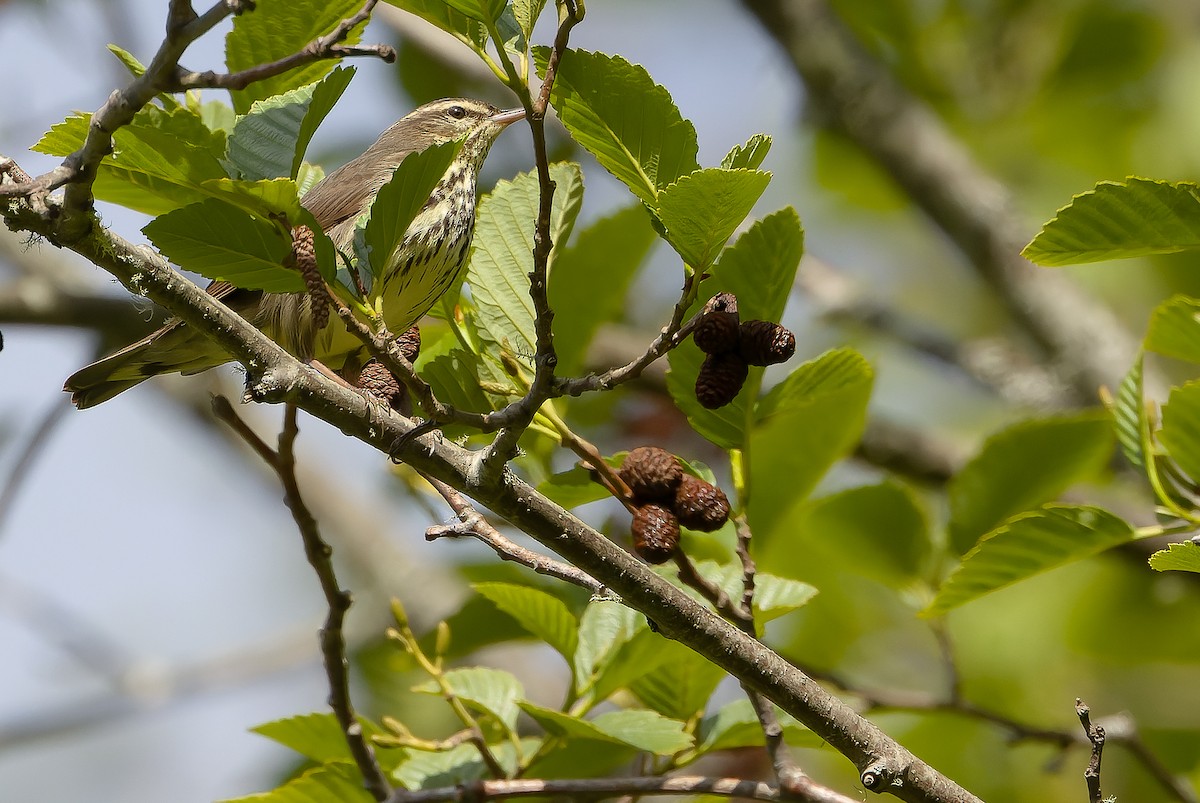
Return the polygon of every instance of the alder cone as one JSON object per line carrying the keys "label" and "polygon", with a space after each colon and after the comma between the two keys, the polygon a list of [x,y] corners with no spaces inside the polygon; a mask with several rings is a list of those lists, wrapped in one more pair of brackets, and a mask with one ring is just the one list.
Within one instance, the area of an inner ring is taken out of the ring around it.
{"label": "alder cone", "polygon": [[785,362],[794,355],[796,346],[795,337],[791,331],[781,325],[769,321],[756,320],[743,323],[740,327],[740,355],[749,365],[764,366]]}
{"label": "alder cone", "polygon": [[415,323],[397,338],[397,343],[403,357],[411,363],[415,362],[420,354],[421,344],[421,337],[419,328]]}
{"label": "alder cone", "polygon": [[642,446],[634,449],[628,454],[618,474],[629,487],[637,502],[665,501],[673,498],[676,487],[683,477],[683,472],[675,456],[671,453],[658,447]]}
{"label": "alder cone", "polygon": [[355,385],[366,394],[395,409],[399,405],[402,398],[404,389],[393,374],[378,359],[371,359],[362,367]]}
{"label": "alder cone", "polygon": [[313,323],[317,330],[324,328],[329,318],[329,298],[323,278],[320,273],[316,257],[314,234],[311,228],[305,224],[292,228],[292,252],[289,260],[301,274],[312,303]]}
{"label": "alder cone", "polygon": [[723,353],[735,350],[739,347],[739,316],[736,296],[728,292],[715,295],[706,305],[692,333],[693,343],[707,354]]}
{"label": "alder cone", "polygon": [[721,528],[728,519],[730,507],[727,497],[720,488],[700,478],[687,474],[683,478],[676,490],[676,494],[673,508],[680,525],[689,529],[704,532],[712,532]]}
{"label": "alder cone", "polygon": [[651,503],[639,507],[633,517],[631,530],[634,548],[638,555],[651,564],[662,564],[674,555],[680,540],[679,522],[674,513],[660,505]]}
{"label": "alder cone", "polygon": [[736,351],[722,354],[710,354],[703,363],[698,373],[695,388],[696,397],[702,406],[708,409],[716,409],[731,403],[740,391],[748,375],[748,364]]}

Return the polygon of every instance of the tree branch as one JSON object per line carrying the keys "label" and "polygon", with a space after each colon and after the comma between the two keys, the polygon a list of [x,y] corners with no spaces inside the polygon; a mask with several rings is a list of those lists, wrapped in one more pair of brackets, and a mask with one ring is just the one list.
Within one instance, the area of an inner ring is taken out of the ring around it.
{"label": "tree branch", "polygon": [[[627,794],[640,796],[663,795],[712,795],[762,801],[778,801],[784,799],[777,788],[764,783],[730,778],[712,778],[700,776],[640,777],[622,778],[540,780],[526,779],[476,781],[452,787],[414,791],[396,790],[386,803],[434,803],[438,801],[472,801],[497,800],[533,796],[560,796],[572,800],[597,800]],[[827,800],[831,803],[845,803],[850,799],[840,797]]]}

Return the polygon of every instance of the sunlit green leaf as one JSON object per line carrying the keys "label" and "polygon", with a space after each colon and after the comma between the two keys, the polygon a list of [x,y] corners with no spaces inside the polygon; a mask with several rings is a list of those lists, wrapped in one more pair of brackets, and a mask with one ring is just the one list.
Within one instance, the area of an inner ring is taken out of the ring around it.
{"label": "sunlit green leaf", "polygon": [[[571,49],[563,53],[550,99],[561,121],[577,142],[594,155],[599,163],[625,184],[643,201],[654,207],[659,190],[698,169],[696,132],[691,122],[683,119],[666,89],[655,83],[646,70],[617,56]],[[544,74],[549,49],[540,46],[533,51],[540,74]]]}
{"label": "sunlit green leaf", "polygon": [[578,634],[578,642],[573,661],[573,672],[578,693],[592,685],[597,675],[601,673],[621,647],[641,628],[645,628],[644,621],[637,612],[615,601],[597,600],[588,605],[581,616]]}
{"label": "sunlit green leaf", "polygon": [[[361,7],[361,0],[257,0],[254,10],[235,15],[232,29],[226,38],[226,64],[230,72],[237,72],[286,57],[301,50],[316,38],[329,34],[342,20],[352,17]],[[336,60],[320,59],[230,92],[235,110],[240,114],[248,112],[254,102],[318,81],[336,66]],[[361,38],[364,23],[355,26],[341,42],[348,45],[356,44]]]}
{"label": "sunlit green leaf", "polygon": [[708,700],[726,673],[706,658],[677,642],[671,641],[663,642],[660,638],[657,648],[664,652],[665,656],[654,668],[648,667],[631,683],[631,690],[648,707],[665,716],[684,721],[688,720],[703,710]]}
{"label": "sunlit green leaf", "polygon": [[373,803],[374,799],[363,785],[361,774],[353,763],[337,762],[322,765],[309,770],[271,791],[223,801],[223,803]]}
{"label": "sunlit green leaf", "polygon": [[1177,570],[1200,573],[1200,546],[1190,540],[1189,542],[1169,544],[1167,550],[1162,550],[1155,553],[1149,558],[1149,563],[1152,568],[1159,571]]}
{"label": "sunlit green leaf", "polygon": [[[525,695],[523,686],[515,676],[503,670],[479,666],[452,669],[445,672],[444,679],[453,694],[461,700],[493,715],[511,729],[515,726],[519,711],[516,701]],[[414,687],[414,691],[436,695],[441,693],[438,683],[432,680]]]}
{"label": "sunlit green leaf", "polygon": [[761,165],[769,151],[772,143],[772,137],[762,133],[753,135],[744,145],[734,146],[723,159],[721,166],[728,169],[756,169]]}
{"label": "sunlit green leaf", "polygon": [[337,68],[320,81],[262,100],[255,101],[247,113],[238,117],[228,141],[228,161],[239,177],[247,179],[296,177],[308,145],[317,128],[344,92],[354,74],[354,68]]}
{"label": "sunlit green leaf", "polygon": [[560,599],[538,588],[501,583],[477,583],[472,586],[476,592],[489,599],[499,608],[514,618],[532,634],[549,644],[571,663],[577,642],[578,620]]}
{"label": "sunlit green leaf", "polygon": [[1144,398],[1143,379],[1143,356],[1139,353],[1136,361],[1122,381],[1113,405],[1113,411],[1117,439],[1127,460],[1136,467],[1143,467],[1146,463],[1144,445],[1150,438],[1150,424]]}
{"label": "sunlit green leaf", "polygon": [[1075,483],[1094,477],[1105,468],[1112,454],[1113,438],[1111,419],[1104,413],[1085,412],[1027,421],[1010,426],[988,438],[978,453],[951,481],[948,488],[951,542],[959,555],[971,548],[979,537],[1013,514],[1052,500]]}
{"label": "sunlit green leaf", "polygon": [[1175,358],[1200,363],[1200,301],[1186,296],[1177,295],[1156,307],[1151,317],[1144,343],[1144,349]]}
{"label": "sunlit green leaf", "polygon": [[1179,251],[1200,247],[1200,187],[1190,182],[1168,182],[1132,177],[1123,182],[1103,181],[1090,191],[1075,196],[1070,204],[1062,208],[1023,251],[1023,255],[1037,264],[1056,266]]}
{"label": "sunlit green leaf", "polygon": [[454,9],[443,0],[385,0],[390,4],[415,15],[451,34],[477,51],[484,51],[488,36],[485,26],[480,22]]}
{"label": "sunlit green leaf", "polygon": [[444,0],[447,5],[470,18],[484,22],[491,22],[496,20],[504,10],[505,0]]}
{"label": "sunlit green leaf", "polygon": [[301,212],[297,185],[290,179],[282,178],[251,181],[222,178],[204,182],[204,188],[215,197],[266,221],[276,219],[290,226],[300,222]]}
{"label": "sunlit green leaf", "polygon": [[1130,540],[1135,535],[1129,524],[1108,512],[1095,507],[1048,505],[1040,509],[1019,515],[984,536],[963,558],[961,563],[940,588],[936,597],[922,613],[926,616],[937,616],[995,590],[1011,585],[1029,577],[1090,556]]}
{"label": "sunlit green leaf", "polygon": [[1200,481],[1200,381],[1193,381],[1172,388],[1167,403],[1162,410],[1162,425],[1158,435],[1159,440],[1167,449],[1172,460],[1193,480]]}
{"label": "sunlit green leaf", "polygon": [[291,242],[276,226],[251,216],[243,210],[214,198],[184,207],[157,218],[142,230],[165,256],[183,268],[213,279],[226,280],[239,287],[277,292],[292,292],[304,290],[304,283],[299,273],[282,265],[291,250]]}
{"label": "sunlit green leaf", "polygon": [[[332,713],[313,713],[289,717],[260,725],[250,730],[291,749],[313,761],[321,763],[341,761],[351,763],[354,759],[349,750],[343,731]],[[382,731],[371,723],[360,718],[365,737],[369,739]]]}
{"label": "sunlit green leaf", "polygon": [[[412,790],[452,787],[478,780],[489,774],[489,769],[480,756],[479,749],[473,744],[464,742],[447,751],[434,752],[410,750],[406,761],[391,774],[404,788]],[[514,774],[517,766],[517,750],[509,740],[488,745],[490,751],[507,774]],[[541,741],[522,737],[520,741],[522,754],[531,755],[537,752]]]}
{"label": "sunlit green leaf", "polygon": [[513,0],[512,5],[513,12],[526,40],[530,40],[534,26],[544,7],[546,0]]}
{"label": "sunlit green leaf", "polygon": [[[723,706],[714,714],[705,717],[701,722],[697,736],[699,741],[698,754],[703,754],[717,750],[747,747],[761,747],[764,743],[763,729],[748,699],[741,697]],[[783,729],[786,742],[790,747],[819,747],[824,742],[784,711],[777,709],[776,714]]]}
{"label": "sunlit green leaf", "polygon": [[[534,266],[532,254],[540,185],[535,172],[520,174],[514,181],[499,181],[492,193],[479,202],[475,235],[468,270],[468,281],[476,307],[478,323],[485,338],[496,345],[507,342],[517,355],[531,357],[536,351],[533,304],[530,296],[528,275]],[[556,183],[551,216],[551,238],[557,246],[566,242],[581,204],[583,191],[582,176],[577,164],[557,163],[551,166],[551,178]],[[551,253],[551,270],[557,254]]]}
{"label": "sunlit green leaf", "polygon": [[756,589],[754,599],[754,608],[757,622],[762,623],[770,621],[802,607],[817,594],[817,589],[807,583],[792,579],[780,577],[760,571],[756,577]]}
{"label": "sunlit green leaf", "polygon": [[527,702],[522,700],[521,708],[550,733],[573,740],[615,741],[659,755],[669,755],[692,745],[692,737],[684,731],[682,722],[664,717],[652,711],[627,709],[605,713],[590,720],[584,720]]}
{"label": "sunlit green leaf", "polygon": [[727,240],[746,217],[770,181],[770,173],[743,169],[707,168],[684,176],[658,193],[656,212],[666,231],[666,238],[688,265],[699,271],[707,270],[724,247]]}
{"label": "sunlit green leaf", "polygon": [[[607,498],[611,496],[602,484],[593,479],[590,471],[580,466],[576,466],[571,469],[552,475],[538,485],[537,491],[559,505],[568,509]],[[604,458],[610,465],[618,469],[625,453],[621,453],[621,457],[614,456]]]}

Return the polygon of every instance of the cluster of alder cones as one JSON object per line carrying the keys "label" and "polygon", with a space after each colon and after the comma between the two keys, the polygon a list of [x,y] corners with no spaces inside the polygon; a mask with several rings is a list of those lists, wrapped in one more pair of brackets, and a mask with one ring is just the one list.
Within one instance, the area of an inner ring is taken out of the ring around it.
{"label": "cluster of alder cones", "polygon": [[728,500],[720,489],[708,482],[684,471],[676,456],[659,447],[643,446],[630,451],[617,475],[630,487],[636,509],[632,524],[633,545],[636,553],[649,563],[660,564],[672,558],[678,548],[681,526],[703,532],[713,532],[725,524],[730,512]]}
{"label": "cluster of alder cones", "polygon": [[784,362],[794,354],[796,345],[794,334],[781,325],[765,320],[740,321],[736,296],[726,292],[717,294],[706,304],[692,334],[693,341],[707,356],[698,373],[695,389],[697,399],[704,408],[715,409],[729,404],[739,393],[747,377],[750,365],[763,366]]}

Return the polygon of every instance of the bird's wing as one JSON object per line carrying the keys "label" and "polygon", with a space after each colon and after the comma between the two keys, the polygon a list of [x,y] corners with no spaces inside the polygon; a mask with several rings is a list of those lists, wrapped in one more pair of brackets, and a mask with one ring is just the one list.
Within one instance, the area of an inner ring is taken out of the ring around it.
{"label": "bird's wing", "polygon": [[386,182],[395,166],[382,165],[377,162],[373,165],[365,157],[371,154],[368,153],[348,163],[327,176],[304,195],[300,203],[314,215],[318,224],[327,232],[336,225],[361,214],[365,209],[374,193]]}

